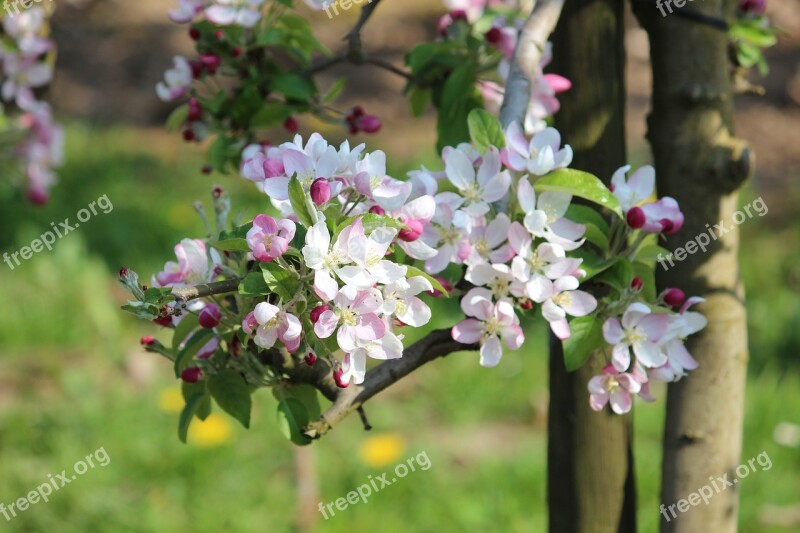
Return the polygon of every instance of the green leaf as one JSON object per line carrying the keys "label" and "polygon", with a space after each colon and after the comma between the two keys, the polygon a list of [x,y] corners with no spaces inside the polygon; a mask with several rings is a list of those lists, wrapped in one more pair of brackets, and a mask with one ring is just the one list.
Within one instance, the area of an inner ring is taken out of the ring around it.
{"label": "green leaf", "polygon": [[571,334],[569,338],[563,341],[564,357],[566,369],[571,372],[576,370],[582,366],[589,358],[593,351],[601,347],[604,341],[602,330],[602,323],[595,313],[589,315],[573,319],[570,323],[570,328]]}
{"label": "green leaf", "polygon": [[128,304],[121,307],[122,310],[133,314],[140,318],[147,320],[153,320],[159,317],[160,313],[160,306],[145,302],[130,300]]}
{"label": "green leaf", "polygon": [[186,444],[187,438],[188,428],[195,413],[199,406],[203,401],[205,395],[201,392],[197,392],[188,399],[180,415],[179,420],[178,435],[181,442]]}
{"label": "green leaf", "polygon": [[293,73],[285,73],[274,78],[270,84],[270,91],[277,92],[284,94],[288,99],[297,99],[306,101],[310,100],[316,91],[312,81],[297,74]]}
{"label": "green leaf", "polygon": [[168,117],[166,123],[166,127],[169,132],[173,132],[182,127],[187,120],[189,112],[189,108],[188,104],[184,104],[173,110]]}
{"label": "green leaf", "polygon": [[324,104],[329,104],[336,100],[342,93],[347,86],[347,82],[346,78],[340,78],[336,80],[328,91],[324,96],[322,100]]}
{"label": "green leaf", "polygon": [[594,175],[581,171],[570,169],[558,169],[536,180],[533,187],[539,192],[549,191],[569,194],[589,200],[610,210],[623,219],[623,213],[618,201],[607,187]]}
{"label": "green leaf", "polygon": [[176,356],[174,367],[176,378],[179,378],[183,369],[187,366],[193,356],[198,352],[200,348],[208,342],[214,334],[212,330],[208,329],[201,329],[196,331],[186,343],[183,348],[179,350]]}
{"label": "green leaf", "polygon": [[279,125],[285,121],[292,113],[292,109],[283,102],[270,101],[266,101],[256,113],[251,120],[250,125],[255,128],[267,128]]}
{"label": "green leaf", "polygon": [[468,116],[473,109],[482,107],[482,100],[475,87],[476,76],[470,64],[462,64],[455,69],[444,84],[441,95],[437,125],[438,137],[437,148],[440,152],[445,146],[455,146],[461,142],[469,141],[469,130],[467,122]]}
{"label": "green leaf", "polygon": [[304,191],[299,181],[296,177],[292,177],[289,183],[289,197],[292,208],[301,223],[307,228],[313,226],[315,217],[310,213],[308,196]]}
{"label": "green leaf", "polygon": [[272,292],[266,282],[262,273],[260,272],[252,272],[247,274],[240,284],[238,290],[239,294],[246,296],[260,296],[269,294]]}
{"label": "green leaf", "polygon": [[607,222],[597,210],[589,206],[573,203],[571,203],[568,208],[565,217],[569,220],[581,224],[592,224],[608,236],[609,226]]}
{"label": "green leaf", "polygon": [[281,400],[277,409],[277,418],[280,431],[292,442],[297,445],[303,446],[311,443],[311,439],[306,436],[302,433],[302,429],[309,423],[309,414],[303,404],[297,399],[293,397],[286,397]]}
{"label": "green leaf", "polygon": [[744,20],[738,21],[732,24],[729,29],[729,34],[732,38],[745,40],[754,45],[761,48],[771,47],[777,43],[777,37],[770,29],[761,27],[757,21]]}
{"label": "green leaf", "polygon": [[407,273],[406,277],[409,278],[416,276],[421,276],[425,278],[430,282],[434,289],[439,291],[443,294],[445,298],[450,297],[448,292],[437,279],[426,273],[422,270],[413,266],[407,266]]}
{"label": "green leaf", "polygon": [[193,314],[187,313],[175,328],[172,340],[172,349],[173,353],[177,354],[181,343],[199,326],[199,320],[197,315]]}
{"label": "green leaf", "polygon": [[214,248],[221,251],[243,252],[247,252],[251,251],[246,240],[244,239],[227,239],[223,241],[210,242],[209,244]]}
{"label": "green leaf", "polygon": [[249,387],[239,373],[231,369],[226,369],[220,373],[210,377],[208,385],[209,391],[219,407],[239,421],[245,428],[249,428],[252,403],[250,391]]}
{"label": "green leaf", "polygon": [[431,88],[422,88],[415,86],[411,89],[409,97],[413,117],[419,117],[424,113],[431,101]]}
{"label": "green leaf", "polygon": [[640,261],[649,261],[653,262],[660,259],[665,260],[672,256],[670,251],[662,247],[655,245],[646,245],[639,249],[636,254],[636,259]]}
{"label": "green leaf", "polygon": [[468,126],[472,142],[479,151],[484,152],[489,145],[494,146],[499,149],[505,147],[505,139],[502,127],[498,118],[483,109],[473,109],[468,116]]}
{"label": "green leaf", "polygon": [[291,300],[296,294],[299,288],[299,281],[295,276],[276,263],[270,262],[268,263],[261,263],[262,275],[264,281],[271,292],[276,294],[286,301]]}
{"label": "green leaf", "polygon": [[195,410],[195,414],[200,420],[204,420],[210,415],[212,408],[211,401],[211,397],[207,389],[207,382],[204,380],[197,383],[182,382],[182,394],[186,404],[195,394],[199,393],[203,394],[203,398],[198,404]]}

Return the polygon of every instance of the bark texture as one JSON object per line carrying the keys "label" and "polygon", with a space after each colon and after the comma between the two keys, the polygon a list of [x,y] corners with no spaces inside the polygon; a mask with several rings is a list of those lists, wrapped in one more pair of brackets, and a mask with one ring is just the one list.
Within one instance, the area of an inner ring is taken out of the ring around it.
{"label": "bark texture", "polygon": [[[708,318],[707,329],[691,337],[687,346],[701,366],[687,378],[669,387],[662,473],[662,501],[667,507],[727,473],[730,480],[740,460],[747,350],[745,299],[738,264],[739,232],[731,217],[737,208],[737,190],[751,172],[752,156],[744,143],[733,136],[733,96],[726,33],[710,26],[670,16],[662,17],[653,5],[636,5],[637,15],[649,34],[653,73],[653,109],[648,119],[648,138],[653,148],[659,194],[677,198],[687,219],[682,230],[668,239],[667,249],[674,250],[723,221],[726,233],[713,241],[706,252],[697,251],[667,270],[658,267],[659,287],[678,286],[689,295],[700,295],[708,300],[697,308]],[[708,505],[693,506],[690,511],[662,518],[662,532],[737,531],[738,491],[735,485],[715,495]],[[736,0],[710,0],[691,7],[717,18],[731,18]]]}
{"label": "bark texture", "polygon": [[[550,354],[550,401],[548,419],[548,484],[549,530],[553,533],[611,533],[636,531],[635,487],[631,445],[631,417],[613,415],[609,410],[594,412],[589,408],[587,385],[589,378],[599,372],[604,364],[600,357],[593,356],[583,368],[573,373],[566,372],[560,341],[552,338]],[[563,141],[573,147],[575,155],[572,167],[589,171],[608,183],[613,171],[626,163],[624,122],[625,100],[624,75],[624,23],[622,2],[611,0],[568,0],[553,38],[554,50],[553,71],[573,80],[573,89],[559,96],[563,107],[556,115],[556,127],[561,132]]]}

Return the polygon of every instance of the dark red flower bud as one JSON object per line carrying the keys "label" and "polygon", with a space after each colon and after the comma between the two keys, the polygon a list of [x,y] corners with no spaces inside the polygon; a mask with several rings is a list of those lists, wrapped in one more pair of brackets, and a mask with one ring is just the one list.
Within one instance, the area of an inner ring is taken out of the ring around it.
{"label": "dark red flower bud", "polygon": [[140,340],[140,344],[143,346],[151,346],[155,345],[157,341],[151,336],[142,336]]}
{"label": "dark red flower bud", "polygon": [[369,210],[369,213],[380,215],[385,215],[385,210],[381,207],[377,205],[374,205],[376,206],[372,206]]}
{"label": "dark red flower bud", "polygon": [[219,308],[216,304],[209,304],[201,310],[198,317],[200,325],[204,328],[211,329],[217,326],[221,319],[221,312]]}
{"label": "dark red flower bud", "polygon": [[285,129],[291,133],[296,133],[299,129],[299,123],[295,117],[289,117],[285,120],[283,125]]}
{"label": "dark red flower bud", "polygon": [[243,51],[241,47],[235,47],[232,51],[232,55],[237,58],[242,56]]}
{"label": "dark red flower bud", "polygon": [[199,102],[196,98],[192,97],[189,101],[188,106],[188,110],[187,121],[193,122],[202,119],[202,108]]}
{"label": "dark red flower bud", "polygon": [[213,190],[212,191],[212,195],[216,198],[220,198],[224,194],[224,190],[223,188],[219,186],[215,186]]}
{"label": "dark red flower bud", "polygon": [[225,35],[224,31],[220,29],[221,30],[216,30],[215,34],[215,38],[218,40],[223,40],[225,39]]}
{"label": "dark red flower bud", "polygon": [[119,271],[119,276],[120,278],[124,278],[129,274],[129,270],[125,267],[121,267]]}
{"label": "dark red flower bud", "polygon": [[366,133],[377,133],[382,127],[382,123],[378,117],[374,115],[364,115],[356,119],[355,126]]}
{"label": "dark red flower bud", "polygon": [[333,372],[333,377],[337,387],[342,388],[347,388],[349,385],[349,381],[343,381],[343,375],[344,371],[340,368],[339,368]]}
{"label": "dark red flower bud", "polygon": [[201,369],[197,367],[191,367],[183,370],[181,374],[181,378],[184,382],[191,383],[196,383],[202,379],[203,373]]}
{"label": "dark red flower bud", "polygon": [[525,310],[529,310],[533,309],[534,305],[534,301],[527,299],[525,300],[524,300],[520,303],[520,307]]}
{"label": "dark red flower bud", "polygon": [[317,358],[313,351],[309,351],[307,355],[304,357],[304,361],[308,366],[313,367],[317,359]]}
{"label": "dark red flower bud", "polygon": [[211,165],[204,165],[201,170],[202,173],[208,175],[206,174],[211,174],[213,170],[213,166]]}
{"label": "dark red flower bud", "polygon": [[675,288],[669,288],[664,292],[663,297],[665,303],[671,307],[674,308],[680,307],[684,302],[686,298],[685,293],[681,289]]}
{"label": "dark red flower bud", "polygon": [[183,138],[186,142],[190,142],[195,140],[196,137],[194,131],[190,129],[185,129],[183,132]]}
{"label": "dark red flower bud", "polygon": [[643,281],[640,276],[639,278],[638,276],[632,279],[631,284],[631,288],[637,291],[640,291],[643,287]]}
{"label": "dark red flower bud", "polygon": [[36,206],[43,206],[47,204],[48,200],[48,196],[47,192],[43,189],[39,187],[30,187],[27,192],[27,198],[30,203]]}
{"label": "dark red flower bud", "polygon": [[202,76],[204,68],[203,63],[197,60],[190,60],[189,62],[192,72],[193,78],[198,79]]}
{"label": "dark red flower bud", "polygon": [[188,32],[190,38],[195,41],[199,40],[201,36],[201,32],[196,28],[195,27],[191,27]]}
{"label": "dark red flower bud", "polygon": [[214,75],[219,67],[221,63],[221,59],[217,55],[213,54],[204,54],[200,56],[200,61],[205,69],[209,74]]}
{"label": "dark red flower bud", "polygon": [[455,22],[460,20],[464,22],[468,22],[468,17],[466,11],[461,9],[451,10],[449,14],[454,23]]}
{"label": "dark red flower bud", "polygon": [[497,27],[493,27],[484,34],[485,39],[490,45],[495,45],[499,44],[502,38],[502,31]]}
{"label": "dark red flower bud", "polygon": [[626,220],[629,226],[633,229],[639,229],[643,227],[646,222],[646,217],[644,211],[640,207],[636,206],[629,210],[626,216]]}
{"label": "dark red flower bud", "polygon": [[167,327],[172,326],[172,317],[170,316],[162,316],[164,317],[159,317],[153,320],[153,322],[163,327]]}
{"label": "dark red flower bud", "polygon": [[324,304],[315,307],[310,313],[310,318],[312,323],[316,324],[319,320],[322,314],[331,308],[328,305]]}

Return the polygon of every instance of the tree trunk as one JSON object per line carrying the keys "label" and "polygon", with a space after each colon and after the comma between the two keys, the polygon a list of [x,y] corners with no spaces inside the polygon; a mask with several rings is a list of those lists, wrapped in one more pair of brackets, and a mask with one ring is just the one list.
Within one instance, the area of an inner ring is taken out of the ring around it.
{"label": "tree trunk", "polygon": [[[589,408],[587,385],[589,378],[599,372],[604,364],[600,357],[594,357],[578,371],[569,374],[565,369],[560,342],[553,337],[550,350],[550,395],[548,431],[548,486],[549,530],[553,533],[605,533],[632,532],[636,530],[635,486],[631,442],[631,417],[611,414],[609,410],[594,412]],[[571,144],[575,153],[573,167],[588,171],[608,182],[614,170],[626,163],[624,122],[625,101],[624,78],[624,23],[622,2],[611,0],[567,0],[554,36],[554,65],[552,70],[573,80],[574,88],[560,96],[562,108],[556,115],[555,121],[565,143]]]}
{"label": "tree trunk", "polygon": [[[672,15],[662,17],[652,4],[637,4],[637,15],[649,33],[653,73],[653,110],[648,118],[648,137],[653,149],[659,195],[676,197],[687,219],[682,230],[667,240],[667,248],[673,251],[722,222],[729,231],[712,243],[706,252],[698,251],[666,270],[658,266],[658,285],[680,287],[689,295],[700,295],[708,300],[698,308],[710,322],[705,330],[693,336],[687,346],[701,366],[681,381],[669,386],[662,472],[662,502],[667,508],[727,473],[731,481],[740,459],[747,348],[745,300],[737,260],[739,233],[731,218],[737,207],[737,190],[750,173],[751,155],[743,142],[733,137],[733,96],[726,33],[706,25]],[[738,492],[734,486],[684,513],[662,512],[662,532],[734,532],[737,527]],[[730,19],[736,0],[711,0],[691,6],[709,15]]]}

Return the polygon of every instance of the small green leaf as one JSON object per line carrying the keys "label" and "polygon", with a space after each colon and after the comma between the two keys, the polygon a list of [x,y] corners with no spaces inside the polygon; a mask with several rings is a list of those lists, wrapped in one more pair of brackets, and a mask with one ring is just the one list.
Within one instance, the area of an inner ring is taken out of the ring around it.
{"label": "small green leaf", "polygon": [[595,313],[586,316],[573,319],[570,323],[571,336],[563,342],[564,356],[566,369],[571,372],[576,370],[582,366],[589,358],[594,350],[601,348],[604,342],[601,322]]}
{"label": "small green leaf", "polygon": [[270,292],[277,294],[285,301],[292,299],[297,293],[299,286],[299,281],[295,276],[276,263],[271,262],[267,263],[261,263],[262,277]]}
{"label": "small green leaf", "polygon": [[291,115],[292,111],[284,102],[266,101],[253,117],[250,123],[251,127],[258,128],[267,128],[275,126],[282,123]]}
{"label": "small green leaf", "polygon": [[665,248],[655,245],[648,245],[640,248],[636,254],[636,259],[642,261],[652,261],[665,260],[671,257],[671,252]]}
{"label": "small green leaf", "polygon": [[177,354],[181,343],[199,326],[198,316],[193,314],[187,313],[175,328],[172,340],[172,351]]}
{"label": "small green leaf", "polygon": [[589,206],[573,203],[571,203],[568,208],[566,213],[564,216],[569,220],[581,224],[592,224],[607,235],[609,231],[609,226],[607,222],[597,210]]}
{"label": "small green leaf", "polygon": [[189,107],[187,103],[178,107],[171,112],[166,122],[166,127],[169,132],[173,132],[176,131],[184,125],[187,120],[189,112]]}
{"label": "small green leaf", "polygon": [[468,116],[468,125],[471,139],[476,148],[481,152],[485,151],[488,146],[492,145],[499,149],[505,147],[505,139],[502,127],[498,118],[483,109],[473,109]]}
{"label": "small green leaf", "polygon": [[195,410],[195,416],[201,420],[205,420],[210,415],[212,408],[211,401],[211,397],[207,389],[207,381],[204,380],[196,383],[182,382],[182,394],[186,403],[188,403],[191,397],[198,393],[203,394],[203,398],[198,404]]}
{"label": "small green leaf", "polygon": [[252,272],[247,274],[240,284],[238,290],[240,295],[247,296],[260,296],[269,294],[272,292],[265,281],[262,272]]}
{"label": "small green leaf", "polygon": [[580,248],[570,252],[570,256],[583,258],[580,268],[586,272],[586,275],[580,279],[582,283],[592,278],[610,268],[621,259],[616,257],[606,259],[585,248]]}
{"label": "small green leaf", "polygon": [[323,103],[329,104],[336,100],[343,92],[347,85],[347,78],[340,78],[334,82],[334,83],[328,91],[323,98]]}
{"label": "small green leaf", "polygon": [[212,330],[208,329],[201,329],[196,331],[186,343],[183,348],[179,350],[176,356],[174,367],[176,378],[180,376],[183,369],[187,366],[191,359],[199,350],[203,346],[209,341],[214,334]]}
{"label": "small green leaf", "polygon": [[311,99],[315,91],[312,81],[298,74],[292,73],[284,73],[273,79],[270,85],[270,91],[277,92],[284,94],[286,98],[303,100],[306,101]]}
{"label": "small green leaf", "polygon": [[310,443],[311,439],[306,436],[302,433],[302,429],[309,423],[309,414],[303,404],[297,399],[293,397],[285,397],[280,401],[277,411],[277,418],[279,427],[282,433],[294,444],[302,446]]}
{"label": "small green leaf", "polygon": [[449,297],[448,291],[444,288],[440,282],[436,279],[422,270],[413,266],[407,266],[407,273],[406,277],[409,278],[417,276],[421,276],[425,278],[430,282],[434,289],[439,291],[443,294],[445,298]]}
{"label": "small green leaf", "polygon": [[620,217],[624,218],[619,202],[609,189],[594,175],[573,169],[558,169],[536,180],[533,187],[538,191],[549,191],[569,194],[586,199],[609,209]]}
{"label": "small green leaf", "polygon": [[313,226],[315,217],[310,214],[308,197],[299,181],[296,177],[292,177],[289,183],[289,197],[292,208],[301,223],[307,228]]}
{"label": "small green leaf", "polygon": [[181,442],[186,444],[188,429],[190,424],[195,413],[199,406],[203,401],[205,395],[201,392],[197,392],[188,399],[185,406],[180,415],[179,420],[178,435]]}
{"label": "small green leaf", "polygon": [[227,369],[218,374],[214,375],[209,379],[208,388],[212,396],[219,407],[239,421],[245,428],[249,428],[252,401],[249,387],[239,373],[231,369]]}

